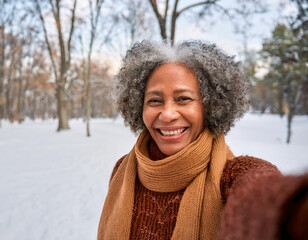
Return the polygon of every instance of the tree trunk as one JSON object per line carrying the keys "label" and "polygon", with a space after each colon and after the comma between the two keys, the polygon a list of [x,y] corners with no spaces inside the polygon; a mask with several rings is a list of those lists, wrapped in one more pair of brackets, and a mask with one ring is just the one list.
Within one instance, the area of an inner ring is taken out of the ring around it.
{"label": "tree trunk", "polygon": [[177,8],[178,4],[178,0],[176,0],[174,6],[172,14],[171,23],[171,31],[170,38],[172,47],[173,46],[175,37],[176,22],[178,15]]}
{"label": "tree trunk", "polygon": [[283,89],[280,89],[279,87],[278,100],[278,106],[279,114],[281,118],[284,116],[283,101]]}
{"label": "tree trunk", "polygon": [[87,66],[87,72],[85,80],[86,89],[85,90],[85,102],[86,112],[85,116],[86,120],[86,133],[89,138],[91,136],[90,129],[91,108],[91,66],[92,68],[91,61],[91,56],[93,43],[94,37],[93,30],[92,33],[90,41],[90,45],[87,61],[88,59]]}
{"label": "tree trunk", "polygon": [[90,132],[90,128],[91,108],[91,101],[92,97],[91,90],[91,67],[92,69],[91,57],[93,45],[96,35],[96,27],[98,23],[99,17],[101,13],[101,9],[103,2],[98,0],[96,1],[95,12],[92,6],[91,1],[89,1],[90,12],[91,28],[91,32],[89,45],[89,49],[87,59],[87,72],[85,80],[86,88],[85,96],[86,104],[86,126],[87,136],[89,137],[91,136]]}
{"label": "tree trunk", "polygon": [[[169,40],[171,45],[175,44],[174,43],[176,26],[176,22],[179,15],[184,12],[188,10],[199,6],[206,5],[214,5],[216,2],[216,0],[208,1],[202,1],[195,3],[191,3],[179,10],[177,9],[179,1],[180,0],[175,0],[174,3],[174,7],[173,7],[171,19],[168,16],[169,4],[169,0],[165,0],[164,3],[165,7],[164,12],[165,13],[161,14],[158,8],[159,3],[160,5],[164,4],[162,2],[156,3],[159,1],[155,0],[148,0],[151,5],[154,12],[160,28],[160,33],[163,40]],[[167,28],[166,26],[167,20],[168,17],[170,20],[170,27],[171,25],[170,31],[168,36],[167,32]]]}
{"label": "tree trunk", "polygon": [[287,132],[287,144],[289,144],[291,140],[292,131],[291,130],[292,122],[294,115],[294,111],[290,109],[289,113],[288,114]]}
{"label": "tree trunk", "polygon": [[11,77],[9,76],[6,92],[5,95],[6,93],[6,115],[7,119],[11,122],[13,122],[13,117],[12,106],[11,89]]}
{"label": "tree trunk", "polygon": [[91,66],[92,68],[91,61],[91,55],[93,43],[94,37],[94,35],[93,34],[90,41],[90,47],[88,55],[87,74],[87,76],[85,80],[86,84],[86,97],[85,95],[86,103],[86,126],[87,136],[89,137],[91,136],[90,131],[90,127],[91,109]]}
{"label": "tree trunk", "polygon": [[18,88],[17,105],[17,118],[19,123],[22,123],[24,119],[23,112],[22,104],[23,98],[23,64],[22,57],[23,59],[23,54],[22,50],[21,50],[18,55],[18,76],[17,80],[18,84]]}
{"label": "tree trunk", "polygon": [[23,90],[22,81],[21,76],[18,80],[19,87],[18,90],[17,108],[18,122],[21,123],[22,123],[24,119],[23,114],[22,104]]}
{"label": "tree trunk", "polygon": [[1,39],[0,48],[0,128],[1,126],[1,119],[5,118],[4,117],[4,111],[5,99],[3,95],[4,77],[4,60],[5,56],[4,52],[5,46],[5,41],[4,26],[6,25],[2,24],[4,25],[0,26]]}
{"label": "tree trunk", "polygon": [[167,40],[166,22],[167,15],[169,6],[169,0],[166,0],[165,5],[164,15],[161,15],[159,12],[156,0],[155,1],[151,0],[149,0],[150,3],[155,14],[156,18],[157,18],[160,29],[160,33],[163,40]]}
{"label": "tree trunk", "polygon": [[58,123],[58,127],[57,131],[69,129],[68,121],[69,119],[67,107],[67,101],[65,97],[65,86],[67,78],[66,75],[71,63],[71,43],[74,30],[75,26],[75,15],[77,0],[74,0],[72,10],[71,8],[70,28],[67,41],[64,41],[64,37],[62,33],[62,26],[63,22],[61,20],[61,5],[59,0],[57,0],[54,5],[53,0],[49,0],[50,5],[53,16],[56,23],[56,27],[57,31],[58,41],[60,52],[59,54],[60,58],[59,68],[57,68],[50,42],[48,37],[47,30],[45,23],[44,15],[42,13],[40,5],[40,1],[36,0],[35,5],[41,21],[44,33],[45,40],[50,58],[52,63],[54,74],[56,81],[57,93],[56,91],[57,103]]}
{"label": "tree trunk", "polygon": [[[88,75],[86,81],[86,98],[85,96],[86,102],[86,128],[87,136],[90,137],[91,135],[90,131],[90,127],[91,109],[91,87],[90,78],[91,62],[89,62],[88,65]],[[88,59],[88,61],[91,61],[91,59]]]}
{"label": "tree trunk", "polygon": [[57,86],[57,93],[56,91],[57,99],[57,104],[58,122],[58,126],[57,131],[60,131],[65,129],[69,129],[68,120],[67,103],[65,97],[65,91],[64,86]]}
{"label": "tree trunk", "polygon": [[86,116],[86,124],[87,136],[90,137],[91,135],[90,130],[90,126],[91,110],[91,101],[90,86],[89,87],[90,83],[87,88],[88,89],[90,90],[86,90],[89,92],[87,97],[87,101]]}
{"label": "tree trunk", "polygon": [[37,108],[37,103],[36,98],[33,94],[32,103],[32,105],[30,117],[32,120],[35,120],[36,116]]}

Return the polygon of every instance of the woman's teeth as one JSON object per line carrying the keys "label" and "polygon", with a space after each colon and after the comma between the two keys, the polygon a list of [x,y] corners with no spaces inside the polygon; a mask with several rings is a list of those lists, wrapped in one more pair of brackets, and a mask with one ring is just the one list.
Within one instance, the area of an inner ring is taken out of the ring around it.
{"label": "woman's teeth", "polygon": [[161,135],[168,136],[176,136],[182,134],[185,129],[186,128],[183,128],[179,129],[171,131],[160,130],[160,132],[163,134]]}

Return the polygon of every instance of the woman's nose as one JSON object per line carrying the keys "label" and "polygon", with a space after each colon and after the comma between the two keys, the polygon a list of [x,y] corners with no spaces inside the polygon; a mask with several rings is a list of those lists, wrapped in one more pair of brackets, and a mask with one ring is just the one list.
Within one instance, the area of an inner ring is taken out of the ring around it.
{"label": "woman's nose", "polygon": [[172,103],[168,102],[170,103],[165,103],[161,111],[159,116],[159,120],[166,122],[170,122],[174,120],[178,119],[179,115],[180,115],[177,108],[174,103]]}

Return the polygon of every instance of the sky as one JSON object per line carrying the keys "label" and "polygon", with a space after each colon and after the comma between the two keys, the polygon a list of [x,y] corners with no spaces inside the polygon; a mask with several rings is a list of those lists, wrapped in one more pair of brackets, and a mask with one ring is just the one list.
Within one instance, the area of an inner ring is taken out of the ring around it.
{"label": "sky", "polygon": [[[242,36],[240,34],[236,34],[234,26],[227,18],[223,19],[221,15],[214,15],[210,19],[206,18],[203,24],[202,19],[198,25],[184,18],[179,18],[177,35],[176,36],[177,40],[182,40],[192,38],[198,38],[215,43],[222,49],[230,54],[237,55],[243,50],[244,45]],[[296,9],[294,5],[288,4],[283,8],[279,6],[279,2],[285,2],[287,1],[271,0],[266,0],[264,1],[268,6],[268,11],[264,14],[258,14],[251,18],[252,25],[248,31],[248,49],[259,50],[262,48],[262,41],[263,39],[271,36],[271,33],[275,26],[275,23],[285,21],[285,16],[295,13]],[[221,5],[232,7],[236,0],[222,0]],[[180,31],[181,28],[186,30]],[[189,1],[183,1],[184,3]],[[205,27],[201,26],[205,25]]]}

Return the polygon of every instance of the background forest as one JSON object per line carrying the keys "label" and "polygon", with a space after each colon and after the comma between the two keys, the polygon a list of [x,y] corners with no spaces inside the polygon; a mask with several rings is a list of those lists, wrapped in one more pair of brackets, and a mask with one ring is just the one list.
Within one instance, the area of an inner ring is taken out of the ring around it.
{"label": "background forest", "polygon": [[[218,46],[229,53],[237,55],[237,59],[241,62],[251,87],[250,98],[252,112],[288,115],[288,132],[286,141],[290,142],[292,122],[294,115],[308,115],[308,0],[278,0],[274,1],[240,0],[227,1],[219,0],[198,1],[172,0],[86,0],[30,0],[26,1],[12,0],[0,0],[0,127],[2,120],[23,122],[26,118],[35,119],[58,118],[58,131],[69,129],[69,120],[73,118],[84,118],[87,137],[91,135],[90,126],[90,118],[116,117],[117,113],[111,97],[112,77],[120,66],[120,60],[126,50],[133,42],[145,39],[166,40],[171,44],[184,39],[195,38],[211,41],[208,37],[219,24],[225,25],[227,29],[215,31],[225,32],[230,27],[241,47],[234,50],[223,44]],[[229,37],[227,34],[221,38],[226,41]],[[265,29],[271,29],[270,34],[265,33]],[[257,39],[261,44],[255,44]]]}

